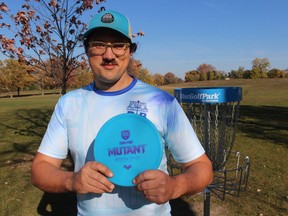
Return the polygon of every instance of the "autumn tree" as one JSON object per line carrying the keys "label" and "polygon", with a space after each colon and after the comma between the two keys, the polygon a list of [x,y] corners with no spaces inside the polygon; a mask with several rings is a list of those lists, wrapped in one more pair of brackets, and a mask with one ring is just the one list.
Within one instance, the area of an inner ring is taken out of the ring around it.
{"label": "autumn tree", "polygon": [[34,70],[29,73],[29,74],[33,76],[35,78],[36,82],[36,87],[42,91],[42,95],[44,95],[44,91],[45,89],[49,89],[56,88],[57,86],[55,79],[49,76],[48,76],[46,72],[42,70],[39,70],[37,71]]}
{"label": "autumn tree", "polygon": [[225,75],[225,74],[224,72],[213,70],[215,71],[209,71],[207,74],[207,80],[219,80],[224,79]]}
{"label": "autumn tree", "polygon": [[146,68],[141,68],[139,71],[138,77],[137,78],[142,81],[151,85],[155,85],[155,84],[152,77],[149,72]]}
{"label": "autumn tree", "polygon": [[165,74],[164,77],[164,84],[166,85],[170,84],[177,83],[177,79],[178,80],[174,73],[170,72],[169,72]]}
{"label": "autumn tree", "polygon": [[238,70],[231,70],[231,71],[228,76],[230,77],[228,78],[235,79],[240,79],[244,78],[245,68],[243,67],[239,67]]}
{"label": "autumn tree", "polygon": [[[103,0],[44,0],[26,0],[19,11],[14,15],[3,1],[0,5],[0,20],[5,16],[12,21],[9,23],[2,23],[0,27],[13,34],[10,38],[6,35],[0,34],[0,51],[7,56],[18,60],[46,72],[58,82],[62,89],[62,93],[65,94],[68,80],[76,74],[72,72],[80,67],[84,67],[87,65],[82,50],[78,49],[82,46],[82,40],[81,36],[86,28],[86,24],[81,17],[85,11],[92,9],[95,5],[105,1]],[[61,70],[62,76],[56,76],[56,75]],[[51,67],[47,67],[48,60]],[[54,63],[57,59],[57,64]]]}
{"label": "autumn tree", "polygon": [[262,78],[266,78],[268,77],[267,74],[269,70],[270,66],[270,63],[268,58],[257,58],[252,61],[251,78],[253,79]]}
{"label": "autumn tree", "polygon": [[243,74],[243,78],[246,79],[251,79],[251,70],[245,70]]}
{"label": "autumn tree", "polygon": [[270,70],[267,74],[268,78],[285,78],[285,71],[283,70],[278,69],[274,68]]}
{"label": "autumn tree", "polygon": [[209,64],[204,63],[204,64],[199,65],[197,69],[198,72],[199,70],[200,76],[200,80],[207,80],[208,78],[208,72],[215,71],[216,71],[216,68],[213,66]]}
{"label": "autumn tree", "polygon": [[160,86],[164,85],[164,76],[162,74],[156,73],[157,74],[153,74],[152,77],[154,82],[156,86]]}
{"label": "autumn tree", "polygon": [[137,60],[131,57],[129,63],[128,67],[127,71],[128,69],[128,74],[133,76],[137,78],[139,74],[140,69],[142,68],[142,64],[140,60]]}
{"label": "autumn tree", "polygon": [[195,70],[191,70],[193,71],[189,71],[185,73],[185,82],[199,81],[198,80],[200,79],[200,75],[199,71]]}
{"label": "autumn tree", "polygon": [[[62,71],[59,66],[60,63],[55,59],[54,64],[53,66],[52,66],[50,61],[48,60],[44,61],[43,64],[45,66],[45,70],[41,69],[44,67],[33,67],[29,72],[29,74],[33,76],[37,81],[37,87],[42,90],[42,95],[44,95],[44,90],[47,89],[58,88],[61,86],[57,80],[61,80],[62,75]],[[47,73],[47,71],[52,71],[53,69],[53,73]],[[71,77],[67,82],[73,77],[71,75]],[[58,67],[57,65],[58,63]]]}
{"label": "autumn tree", "polygon": [[0,88],[5,91],[9,93],[12,98],[12,91],[17,91],[19,97],[21,89],[28,87],[31,83],[35,82],[35,81],[34,77],[28,74],[27,71],[27,66],[15,60],[9,59],[8,59],[4,61],[4,65],[2,62],[0,69]]}
{"label": "autumn tree", "polygon": [[87,85],[93,81],[93,76],[91,72],[86,68],[82,69],[83,68],[78,68],[75,72],[76,75],[68,81],[68,84],[69,88],[79,88],[84,86]]}

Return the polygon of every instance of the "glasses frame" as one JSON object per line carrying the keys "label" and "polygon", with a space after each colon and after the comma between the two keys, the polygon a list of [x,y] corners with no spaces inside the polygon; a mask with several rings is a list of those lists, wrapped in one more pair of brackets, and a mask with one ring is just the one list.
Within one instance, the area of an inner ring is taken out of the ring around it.
{"label": "glasses frame", "polygon": [[[108,43],[100,41],[89,41],[88,44],[88,53],[94,55],[102,55],[106,52],[108,47],[110,47],[114,55],[118,57],[121,56],[125,55],[126,51],[127,53],[127,48],[131,46],[131,43],[125,42],[120,42]],[[102,52],[96,53],[97,52],[92,52],[93,44],[97,44],[96,43],[103,45],[104,48]],[[123,51],[123,55],[121,52],[121,54],[117,53],[117,51],[117,49],[115,54],[115,46],[117,46],[118,45],[123,45],[124,48],[118,51]]]}

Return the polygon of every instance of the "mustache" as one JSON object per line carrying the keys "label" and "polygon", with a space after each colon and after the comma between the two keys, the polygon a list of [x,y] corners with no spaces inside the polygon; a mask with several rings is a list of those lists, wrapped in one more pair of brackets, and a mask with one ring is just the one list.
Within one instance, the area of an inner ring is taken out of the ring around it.
{"label": "mustache", "polygon": [[110,59],[112,60],[107,59],[103,59],[101,66],[102,65],[109,65],[107,64],[112,65],[117,65],[117,63],[115,59]]}

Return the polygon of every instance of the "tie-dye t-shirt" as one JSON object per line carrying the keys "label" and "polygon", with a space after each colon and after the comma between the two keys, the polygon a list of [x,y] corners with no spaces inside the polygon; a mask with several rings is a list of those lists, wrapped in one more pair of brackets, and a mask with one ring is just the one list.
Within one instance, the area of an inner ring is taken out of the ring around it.
{"label": "tie-dye t-shirt", "polygon": [[[79,89],[70,92],[60,98],[56,106],[41,144],[38,151],[41,153],[54,158],[65,159],[69,150],[75,163],[75,172],[79,171],[87,161],[94,160],[93,143],[96,136],[102,125],[111,118],[119,114],[128,113],[132,113],[143,116],[151,121],[157,128],[162,140],[163,145],[163,149],[169,149],[177,162],[184,163],[195,159],[202,155],[204,151],[190,123],[181,107],[176,99],[168,93],[134,78],[132,83],[127,87],[119,91],[111,92],[102,91],[95,89],[94,83]],[[78,211],[78,215],[141,215],[150,215],[165,216],[170,215],[170,207],[169,203],[159,205],[150,202],[139,192],[133,187],[124,187],[116,185],[115,189],[111,193],[97,194],[77,194]],[[167,173],[167,159],[164,153],[162,159],[159,169]]]}

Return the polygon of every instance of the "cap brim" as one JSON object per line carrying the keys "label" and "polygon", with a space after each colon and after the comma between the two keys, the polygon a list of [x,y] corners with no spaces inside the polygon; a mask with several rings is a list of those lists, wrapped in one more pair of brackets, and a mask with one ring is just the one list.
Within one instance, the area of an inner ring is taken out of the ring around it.
{"label": "cap brim", "polygon": [[101,27],[97,27],[87,30],[83,35],[83,39],[84,41],[88,39],[90,35],[91,36],[93,34],[97,34],[97,31],[102,31],[100,30],[106,29],[117,32],[118,33],[119,33],[126,38],[131,42],[132,41],[131,38],[127,37],[127,35],[126,35],[122,32],[116,29],[107,27],[105,26],[99,26]]}

